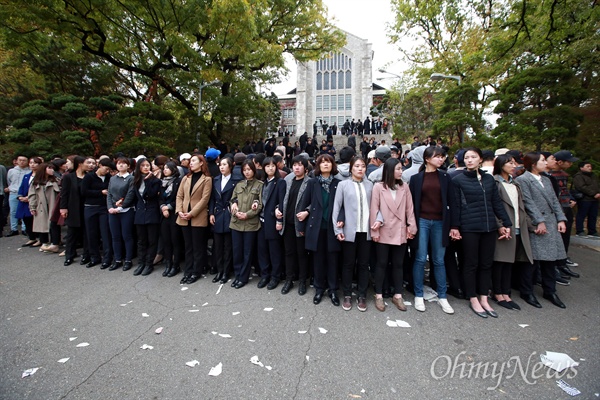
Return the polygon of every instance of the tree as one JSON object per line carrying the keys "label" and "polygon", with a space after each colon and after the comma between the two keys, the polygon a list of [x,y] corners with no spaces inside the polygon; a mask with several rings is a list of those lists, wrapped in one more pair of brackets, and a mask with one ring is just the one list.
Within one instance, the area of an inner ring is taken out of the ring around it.
{"label": "tree", "polygon": [[[135,91],[142,87],[156,87],[155,99],[158,103],[168,95],[189,110],[197,109],[197,89],[200,82],[220,81],[220,97],[229,98],[236,92],[235,86],[241,82],[262,83],[276,80],[280,69],[284,67],[283,53],[290,53],[299,61],[315,59],[340,47],[344,42],[344,35],[327,22],[325,10],[320,0],[268,0],[257,2],[238,0],[124,0],[117,1],[93,0],[83,2],[76,0],[41,0],[34,2],[8,0],[3,5],[0,16],[8,42],[15,46],[28,46],[40,35],[52,35],[63,40],[75,50],[80,49],[117,68],[121,74],[131,79],[130,90]],[[211,119],[208,136],[216,144],[225,130],[225,119]],[[217,108],[228,103],[217,102]],[[218,116],[220,112],[216,111],[211,115]]]}
{"label": "tree", "polygon": [[533,144],[538,152],[542,149],[542,144],[565,148],[573,148],[575,144],[575,138],[578,132],[578,126],[582,119],[582,115],[577,111],[577,107],[586,99],[586,91],[582,88],[571,70],[561,65],[554,64],[541,67],[534,67],[526,69],[510,78],[502,85],[498,94],[499,103],[494,110],[502,116],[493,132],[495,136],[505,136],[511,139]]}

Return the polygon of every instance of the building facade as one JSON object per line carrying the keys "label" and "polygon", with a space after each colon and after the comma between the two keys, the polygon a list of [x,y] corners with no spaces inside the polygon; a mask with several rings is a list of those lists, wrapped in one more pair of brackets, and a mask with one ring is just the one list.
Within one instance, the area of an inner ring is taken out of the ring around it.
{"label": "building facade", "polygon": [[342,126],[346,120],[359,119],[363,120],[369,115],[374,102],[374,97],[382,97],[385,91],[382,87],[373,84],[372,69],[372,63],[374,54],[371,43],[366,40],[346,32],[347,44],[338,52],[329,54],[325,57],[317,61],[298,63],[297,88],[285,95],[279,96],[282,113],[282,130],[294,133],[313,132],[313,126],[316,122],[319,132],[322,124]]}

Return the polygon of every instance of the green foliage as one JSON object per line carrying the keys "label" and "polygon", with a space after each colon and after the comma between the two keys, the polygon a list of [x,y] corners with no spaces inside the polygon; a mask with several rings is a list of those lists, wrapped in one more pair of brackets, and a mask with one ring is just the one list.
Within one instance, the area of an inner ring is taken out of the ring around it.
{"label": "green foliage", "polygon": [[51,116],[51,112],[45,107],[41,105],[33,105],[31,106],[27,106],[22,109],[20,113],[22,117],[31,118],[47,118]]}
{"label": "green foliage", "polygon": [[89,114],[89,111],[90,113],[89,107],[82,103],[78,102],[65,103],[61,110],[69,114],[72,118],[82,117]]}
{"label": "green foliage", "polygon": [[103,128],[104,127],[104,123],[100,120],[95,118],[89,118],[84,117],[76,119],[77,123],[78,124],[82,127],[89,130],[99,130]]}
{"label": "green foliage", "polygon": [[60,138],[63,142],[67,151],[72,154],[79,154],[86,155],[93,154],[94,150],[92,144],[89,139],[89,134],[84,131],[67,130],[60,133]]}
{"label": "green foliage", "polygon": [[155,137],[146,136],[142,137],[132,137],[128,139],[114,149],[114,152],[121,152],[130,157],[134,157],[140,154],[143,154],[149,157],[160,154],[170,156],[176,155],[175,149],[169,145],[165,139]]}
{"label": "green foliage", "polygon": [[57,94],[59,95],[54,95],[50,97],[52,106],[57,109],[67,105],[68,104],[73,104],[79,102],[80,100],[78,97],[71,94]]}
{"label": "green foliage", "polygon": [[52,120],[42,120],[35,122],[30,128],[31,131],[36,132],[48,132],[52,131],[56,129],[56,125],[54,121]]}
{"label": "green foliage", "polygon": [[7,135],[8,140],[17,143],[25,144],[30,142],[32,138],[32,132],[28,129],[16,129],[9,131]]}

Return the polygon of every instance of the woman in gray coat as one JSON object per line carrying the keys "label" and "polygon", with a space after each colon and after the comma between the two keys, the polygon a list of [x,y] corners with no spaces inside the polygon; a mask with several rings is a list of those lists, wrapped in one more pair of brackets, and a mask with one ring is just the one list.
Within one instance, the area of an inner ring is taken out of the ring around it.
{"label": "woman in gray coat", "polygon": [[[549,178],[540,174],[546,170],[547,164],[544,156],[539,153],[528,153],[523,157],[525,173],[516,178],[516,182],[520,186],[526,211],[531,223],[529,230],[533,258],[540,266],[542,277],[543,297],[562,309],[566,307],[556,294],[556,275],[555,268],[557,260],[567,259],[566,253],[560,234],[566,231],[565,221],[567,220],[558,201]],[[533,267],[523,269],[523,278],[521,296],[532,301],[527,303],[537,303],[533,294]]]}
{"label": "woman in gray coat", "polygon": [[499,238],[496,243],[492,273],[492,287],[497,304],[508,309],[520,310],[519,305],[513,301],[510,295],[512,272],[513,266],[516,261],[532,264],[533,260],[527,225],[527,217],[520,188],[515,183],[512,177],[516,164],[512,156],[508,155],[500,155],[495,159],[493,173],[498,188],[499,196],[514,228],[513,236]]}

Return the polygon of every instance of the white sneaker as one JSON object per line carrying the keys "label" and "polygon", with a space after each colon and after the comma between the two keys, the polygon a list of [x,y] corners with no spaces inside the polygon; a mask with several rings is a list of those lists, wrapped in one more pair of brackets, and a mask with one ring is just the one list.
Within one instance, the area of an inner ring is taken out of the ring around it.
{"label": "white sneaker", "polygon": [[423,297],[415,297],[415,302],[414,306],[417,311],[423,312],[426,310]]}
{"label": "white sneaker", "polygon": [[438,302],[442,308],[443,312],[447,313],[448,314],[454,314],[454,310],[453,309],[449,304],[447,299],[445,298],[441,298],[443,299],[439,299]]}

